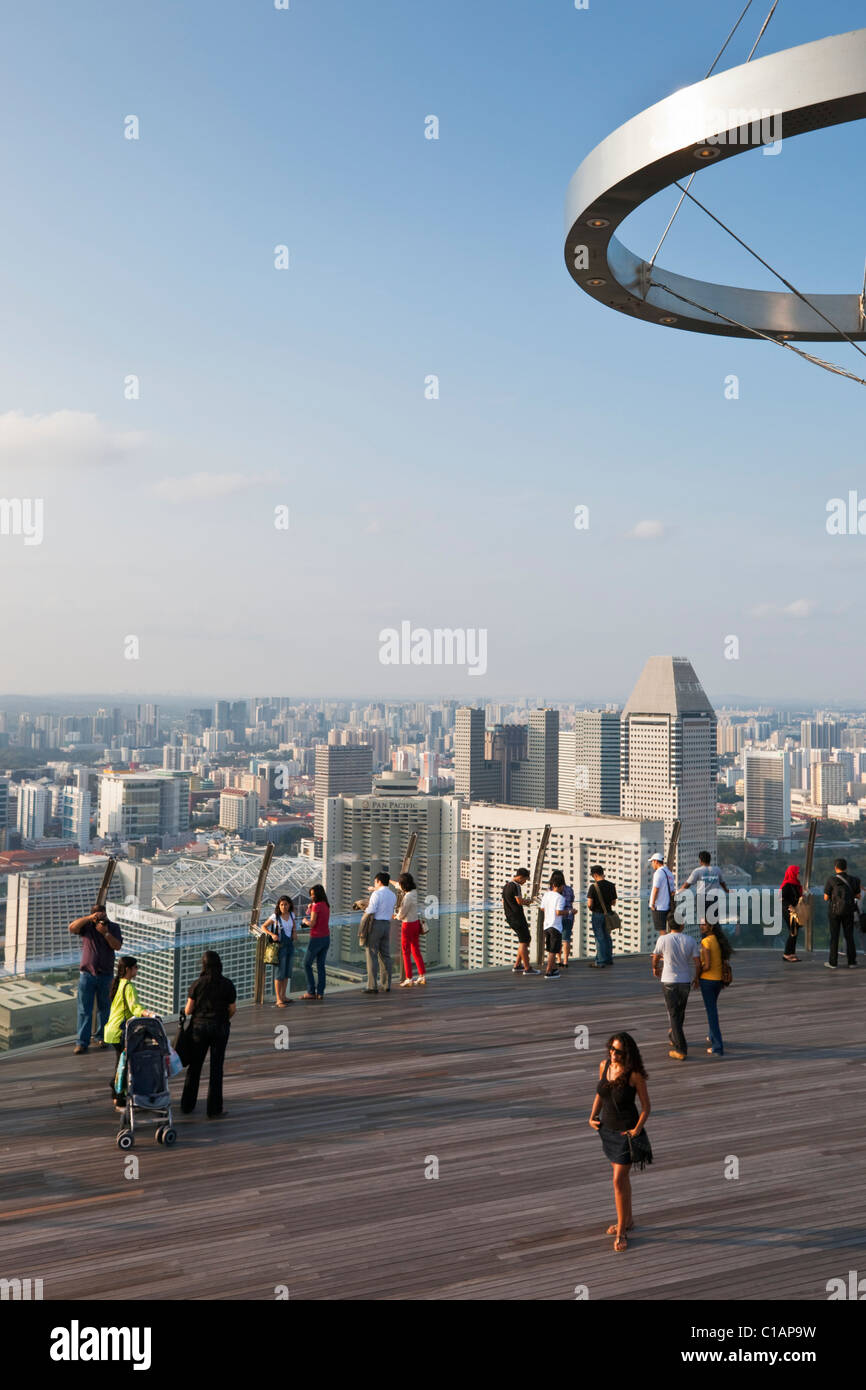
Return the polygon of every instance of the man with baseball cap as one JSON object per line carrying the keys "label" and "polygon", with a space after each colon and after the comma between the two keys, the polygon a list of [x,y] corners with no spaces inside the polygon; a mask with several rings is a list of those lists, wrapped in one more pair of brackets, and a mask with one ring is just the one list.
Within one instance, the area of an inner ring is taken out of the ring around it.
{"label": "man with baseball cap", "polygon": [[653,854],[650,861],[653,871],[652,885],[650,899],[650,908],[654,925],[659,935],[666,933],[668,915],[673,909],[673,896],[675,889],[675,880],[673,875],[664,863],[664,855],[660,851]]}

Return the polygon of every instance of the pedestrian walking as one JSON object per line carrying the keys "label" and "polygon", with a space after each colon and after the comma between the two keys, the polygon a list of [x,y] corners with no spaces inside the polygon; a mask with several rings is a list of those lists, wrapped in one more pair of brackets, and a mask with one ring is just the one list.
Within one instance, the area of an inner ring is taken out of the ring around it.
{"label": "pedestrian walking", "polygon": [[647,1073],[637,1045],[630,1034],[621,1032],[608,1039],[606,1060],[600,1063],[598,1084],[589,1121],[590,1126],[599,1133],[605,1155],[612,1165],[616,1221],[607,1227],[606,1234],[615,1236],[614,1251],[623,1253],[627,1248],[627,1233],[634,1226],[630,1177],[633,1163],[642,1167],[653,1158],[647,1135],[640,1142],[651,1108],[647,1086]]}
{"label": "pedestrian walking", "polygon": [[512,972],[532,975],[541,973],[530,965],[529,948],[531,941],[531,933],[525,914],[524,908],[530,905],[530,899],[523,896],[523,889],[530,877],[529,870],[520,867],[502,888],[502,902],[506,920],[517,937],[517,953]]}
{"label": "pedestrian walking", "polygon": [[614,883],[606,879],[603,866],[597,864],[591,866],[590,873],[592,880],[587,893],[587,900],[592,928],[596,945],[596,960],[590,965],[600,969],[613,965],[613,951],[612,938],[607,919],[617,900],[617,891]]}
{"label": "pedestrian walking", "polygon": [[[317,884],[310,887],[310,902],[304,920],[304,925],[309,927],[310,936],[304,960],[304,967],[307,984],[307,992],[300,997],[304,1000],[322,1000],[324,996],[326,979],[325,963],[330,944],[330,905],[323,885]],[[317,978],[313,979],[315,965]]]}
{"label": "pedestrian walking", "polygon": [[296,938],[296,919],[294,901],[286,895],[280,897],[271,916],[262,925],[262,929],[278,947],[278,958],[274,968],[274,984],[277,1008],[284,1008],[293,1001],[286,997],[291,988],[292,965],[295,952]]}
{"label": "pedestrian walking", "polygon": [[697,985],[700,950],[694,938],[684,933],[682,924],[672,919],[669,929],[657,939],[652,959],[653,973],[660,976],[670,1024],[669,1039],[671,1046],[669,1056],[679,1061],[686,1060],[688,1048],[684,1030],[684,1019],[691,989]]}
{"label": "pedestrian walking", "polygon": [[[419,900],[416,882],[411,874],[407,872],[399,876],[398,883],[403,895],[394,915],[401,923],[401,948],[405,978],[400,987],[426,984],[426,966],[420,950],[420,939],[425,929],[420,919]],[[413,958],[418,971],[417,981],[413,979]]]}
{"label": "pedestrian walking", "polygon": [[182,1113],[191,1113],[197,1102],[201,1072],[206,1056],[210,1052],[209,1078],[206,1108],[208,1118],[222,1118],[228,1114],[223,1108],[223,1072],[225,1055],[230,1034],[230,1021],[236,1010],[236,990],[233,982],[223,975],[221,957],[215,952],[207,949],[202,956],[200,975],[190,988],[184,1011],[191,1021],[190,1055],[181,1101]]}
{"label": "pedestrian walking", "polygon": [[105,1048],[104,1030],[109,1018],[111,1003],[111,988],[115,966],[115,953],[123,945],[121,929],[109,920],[105,907],[97,907],[88,915],[75,920],[69,924],[69,932],[81,938],[81,956],[77,1000],[77,1040],[73,1050],[75,1054],[86,1054],[91,1041],[94,999],[98,1009],[98,1028],[92,1039],[96,1048]]}
{"label": "pedestrian walking", "polygon": [[384,992],[390,992],[392,979],[392,964],[390,950],[391,921],[395,913],[397,896],[390,884],[390,876],[387,870],[383,869],[377,874],[363,921],[367,931],[365,942],[367,970],[367,983],[366,994],[377,994],[380,989]]}
{"label": "pedestrian walking", "polygon": [[788,934],[783,953],[783,959],[787,962],[798,962],[800,958],[796,954],[797,937],[799,926],[793,913],[804,892],[799,876],[799,869],[797,865],[788,865],[780,888],[782,911]]}
{"label": "pedestrian walking", "polygon": [[862,888],[860,879],[849,872],[846,858],[839,858],[835,861],[834,875],[827,879],[824,890],[824,900],[828,902],[829,942],[829,958],[825,965],[833,970],[837,968],[840,930],[844,935],[847,952],[847,964],[849,969],[857,966],[854,928],[858,902]]}
{"label": "pedestrian walking", "polygon": [[719,1022],[718,1001],[726,979],[726,967],[733,949],[720,924],[715,923],[706,927],[706,935],[701,939],[699,973],[698,980],[706,1012],[709,1030],[707,1054],[724,1056],[724,1046]]}

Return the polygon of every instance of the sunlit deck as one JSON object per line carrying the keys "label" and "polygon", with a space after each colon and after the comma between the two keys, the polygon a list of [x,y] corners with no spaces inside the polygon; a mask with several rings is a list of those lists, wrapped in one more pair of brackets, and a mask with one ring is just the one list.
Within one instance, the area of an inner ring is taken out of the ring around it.
{"label": "sunlit deck", "polygon": [[[705,1019],[700,995],[691,1000],[686,1022],[692,1053],[684,1065],[668,1059],[662,995],[645,958],[620,960],[604,973],[578,963],[552,983],[501,971],[434,977],[426,988],[369,998],[354,990],[336,992],[319,1005],[296,1002],[287,1012],[243,1006],[235,1021],[227,1061],[225,1122],[176,1115],[178,1145],[164,1150],[146,1129],[136,1143],[140,1177],[126,1178],[108,1093],[113,1052],[75,1057],[66,1043],[0,1059],[0,1276],[43,1278],[45,1298],[271,1299],[282,1284],[292,1299],[572,1299],[583,1284],[591,1297],[826,1299],[826,1280],[866,1269],[866,1218],[859,1196],[866,1134],[865,970],[827,972],[822,955],[789,968],[768,951],[735,956],[736,983],[720,1001],[728,1056],[719,1061],[704,1054]],[[616,1256],[603,1232],[613,1213],[610,1168],[586,1122],[606,1036],[621,1026],[635,1034],[649,1068],[655,1165],[633,1179],[637,1227],[628,1254]],[[274,1049],[274,1027],[289,1025],[290,1050]],[[576,1026],[589,1025],[590,1052],[575,1050]],[[740,1160],[737,1180],[723,1176],[730,1155]],[[439,1179],[424,1177],[435,1156]]]}

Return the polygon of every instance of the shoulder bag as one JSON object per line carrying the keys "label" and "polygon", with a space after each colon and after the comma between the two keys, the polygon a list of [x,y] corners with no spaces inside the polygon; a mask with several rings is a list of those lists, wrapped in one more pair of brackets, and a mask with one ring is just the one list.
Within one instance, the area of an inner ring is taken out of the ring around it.
{"label": "shoulder bag", "polygon": [[605,923],[609,933],[622,927],[621,917],[614,910],[607,907],[605,896],[600,890],[600,884],[594,881],[593,885],[595,889],[597,899],[601,906],[602,911],[605,918]]}
{"label": "shoulder bag", "polygon": [[187,1015],[181,1010],[179,1018],[179,1025],[178,1032],[173,1045],[174,1050],[180,1060],[182,1066],[187,1066],[191,1060],[192,1052],[192,1029]]}
{"label": "shoulder bag", "polygon": [[[633,1136],[626,1131],[632,1167],[642,1171],[653,1162],[653,1153],[651,1143],[646,1130],[642,1129],[638,1135]],[[619,1116],[619,1108],[614,1091],[614,1084],[608,1080],[609,1093]],[[608,1066],[606,1073],[610,1070]]]}

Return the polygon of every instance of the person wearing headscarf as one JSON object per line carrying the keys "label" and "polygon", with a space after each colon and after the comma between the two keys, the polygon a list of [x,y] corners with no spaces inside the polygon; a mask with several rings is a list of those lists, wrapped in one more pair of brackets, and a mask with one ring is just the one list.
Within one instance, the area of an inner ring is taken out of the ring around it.
{"label": "person wearing headscarf", "polygon": [[781,903],[788,934],[782,958],[787,962],[796,962],[800,959],[796,954],[796,945],[798,925],[791,914],[802,896],[804,891],[799,879],[799,870],[797,865],[788,865],[781,886]]}

